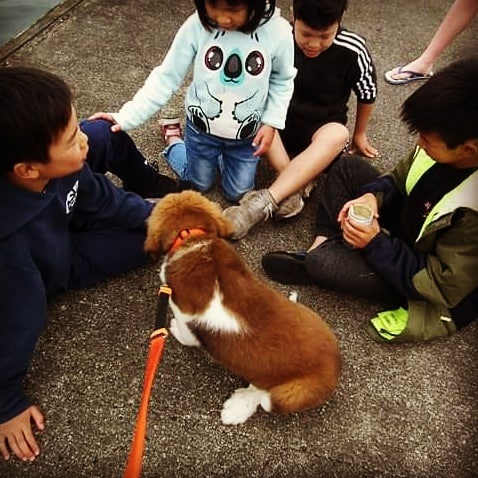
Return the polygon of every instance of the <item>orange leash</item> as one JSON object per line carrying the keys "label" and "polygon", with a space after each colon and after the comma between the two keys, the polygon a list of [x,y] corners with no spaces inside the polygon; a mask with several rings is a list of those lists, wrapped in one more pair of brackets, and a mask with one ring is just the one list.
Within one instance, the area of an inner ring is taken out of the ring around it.
{"label": "orange leash", "polygon": [[159,290],[155,329],[150,336],[150,340],[148,356],[146,365],[142,395],[132,442],[130,451],[123,478],[139,478],[141,474],[147,426],[147,418],[149,402],[157,368],[162,357],[164,347],[168,333],[166,327],[166,319],[168,300],[173,291],[166,285],[162,285]]}

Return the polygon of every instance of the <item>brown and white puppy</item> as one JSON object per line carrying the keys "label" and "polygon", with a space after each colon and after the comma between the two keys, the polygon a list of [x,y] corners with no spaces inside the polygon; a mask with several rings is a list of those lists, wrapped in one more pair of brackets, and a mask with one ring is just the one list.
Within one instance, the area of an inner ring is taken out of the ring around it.
{"label": "brown and white puppy", "polygon": [[250,387],[237,389],[224,404],[221,415],[223,424],[238,424],[244,422],[254,414],[259,404],[266,411],[284,413],[313,408],[323,404],[332,394],[338,383],[341,361],[337,340],[327,324],[309,308],[291,301],[271,288],[255,276],[232,246],[225,240],[232,232],[232,226],[223,214],[219,206],[197,192],[185,191],[167,195],[155,207],[149,219],[145,250],[158,259],[160,253],[167,253],[161,269],[161,279],[172,288],[170,303],[174,316],[170,328],[172,334],[184,345],[203,347],[215,361],[248,380]]}

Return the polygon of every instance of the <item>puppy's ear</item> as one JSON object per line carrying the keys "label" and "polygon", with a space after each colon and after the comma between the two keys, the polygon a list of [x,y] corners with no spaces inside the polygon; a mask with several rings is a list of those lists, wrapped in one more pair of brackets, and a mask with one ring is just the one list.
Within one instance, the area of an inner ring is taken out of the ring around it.
{"label": "puppy's ear", "polygon": [[153,262],[157,262],[160,256],[159,245],[159,238],[151,231],[148,226],[148,231],[144,245],[144,250],[149,255]]}
{"label": "puppy's ear", "polygon": [[158,259],[162,256],[157,252],[155,252],[145,251],[148,252],[148,255],[153,263],[156,263],[160,260]]}
{"label": "puppy's ear", "polygon": [[211,230],[219,237],[223,238],[227,238],[233,234],[234,228],[232,224],[229,220],[224,214],[219,204],[203,198],[204,203],[202,208],[203,216],[203,220],[205,224],[209,224],[211,226]]}
{"label": "puppy's ear", "polygon": [[191,220],[189,221],[191,224],[200,225],[205,228],[208,233],[212,233],[221,238],[228,238],[234,231],[233,226],[223,213],[222,209],[218,203],[210,200],[198,192],[189,191],[192,208],[190,208],[191,214]]}
{"label": "puppy's ear", "polygon": [[147,233],[144,245],[144,249],[150,256],[154,262],[158,261],[164,249],[164,240],[161,236],[166,233],[164,226],[164,222],[162,219],[163,215],[161,209],[159,202],[154,208],[147,220]]}
{"label": "puppy's ear", "polygon": [[232,224],[226,216],[221,211],[217,218],[216,218],[218,230],[218,236],[223,238],[227,238],[231,236],[234,232],[234,228]]}

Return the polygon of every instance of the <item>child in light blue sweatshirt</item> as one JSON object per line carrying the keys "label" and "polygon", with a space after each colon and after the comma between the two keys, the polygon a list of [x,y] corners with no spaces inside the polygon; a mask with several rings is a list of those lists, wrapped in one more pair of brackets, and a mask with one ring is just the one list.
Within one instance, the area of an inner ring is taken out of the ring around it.
{"label": "child in light blue sweatshirt", "polygon": [[227,200],[234,201],[253,188],[258,159],[268,150],[276,130],[284,127],[287,109],[293,90],[293,81],[295,76],[293,39],[290,26],[275,7],[275,0],[195,0],[196,10],[180,28],[162,64],[153,69],[143,86],[117,113],[97,113],[91,118],[103,118],[113,123],[112,131],[128,130],[139,126],[164,106],[180,86],[191,64],[193,64],[193,78],[185,98],[186,120],[185,143],[180,138],[181,132],[178,124],[163,124],[163,130],[168,146],[164,154],[168,162],[181,179],[188,180],[200,191],[206,191],[214,185],[218,171],[221,176],[221,184]]}

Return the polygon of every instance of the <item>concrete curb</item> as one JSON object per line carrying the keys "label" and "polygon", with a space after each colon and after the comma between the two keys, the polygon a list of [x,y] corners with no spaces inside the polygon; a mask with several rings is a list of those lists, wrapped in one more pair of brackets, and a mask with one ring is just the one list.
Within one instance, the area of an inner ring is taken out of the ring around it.
{"label": "concrete curb", "polygon": [[7,63],[7,58],[22,47],[34,37],[50,27],[66,14],[78,6],[84,0],[66,0],[50,10],[35,23],[30,27],[23,31],[0,47],[0,64],[1,62],[3,67]]}

